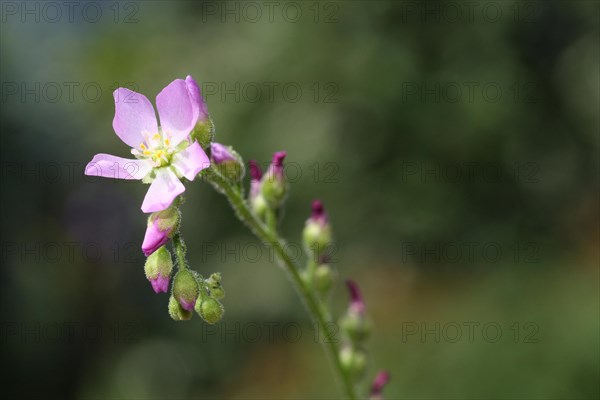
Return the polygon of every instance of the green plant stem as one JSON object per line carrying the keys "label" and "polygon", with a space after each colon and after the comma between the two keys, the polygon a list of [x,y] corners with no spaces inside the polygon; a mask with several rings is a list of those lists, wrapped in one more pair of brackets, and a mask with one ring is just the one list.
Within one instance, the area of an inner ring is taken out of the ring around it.
{"label": "green plant stem", "polygon": [[173,237],[172,240],[176,255],[178,263],[178,267],[181,269],[186,269],[187,265],[185,255],[185,245],[181,236],[179,232],[176,232]]}
{"label": "green plant stem", "polygon": [[227,197],[238,218],[247,225],[256,236],[267,246],[272,246],[281,264],[288,274],[297,292],[304,302],[313,320],[318,326],[319,332],[323,332],[325,337],[322,341],[325,350],[333,364],[341,385],[348,399],[356,399],[355,389],[351,378],[344,370],[339,357],[339,350],[337,340],[334,333],[330,328],[330,318],[325,308],[315,294],[301,277],[300,269],[285,251],[285,243],[273,229],[269,229],[251,210],[238,187],[229,183],[219,172],[212,168],[206,171],[204,178]]}

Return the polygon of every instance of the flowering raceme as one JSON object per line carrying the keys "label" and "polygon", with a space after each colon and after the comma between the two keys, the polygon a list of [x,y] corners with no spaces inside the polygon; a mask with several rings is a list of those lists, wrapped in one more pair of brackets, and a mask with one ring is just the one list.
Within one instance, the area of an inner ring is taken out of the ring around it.
{"label": "flowering raceme", "polygon": [[[250,186],[248,193],[244,189],[245,165],[242,156],[232,147],[215,142],[215,128],[198,85],[189,75],[185,80],[175,79],[156,96],[160,127],[152,103],[143,95],[121,87],[114,92],[115,108],[113,127],[118,137],[129,146],[135,159],[128,159],[106,154],[96,154],[86,168],[85,175],[141,181],[151,184],[140,209],[148,214],[146,230],[141,248],[146,258],[144,273],[155,293],[169,293],[168,312],[174,321],[190,321],[195,311],[207,324],[215,324],[223,318],[225,309],[221,301],[225,296],[220,273],[213,273],[207,278],[193,268],[186,258],[187,246],[181,227],[183,216],[181,209],[185,201],[183,180],[193,181],[197,176],[227,198],[236,215],[264,243],[273,249],[281,266],[287,270],[307,308],[324,336],[323,345],[334,361],[334,368],[349,399],[356,399],[356,385],[364,374],[367,366],[367,354],[365,346],[371,327],[364,301],[355,281],[347,281],[350,298],[349,307],[338,323],[342,334],[340,344],[329,327],[334,323],[327,303],[337,275],[333,269],[331,254],[334,245],[329,217],[321,201],[316,199],[312,205],[312,213],[304,225],[302,236],[307,264],[303,267],[286,254],[285,241],[278,232],[289,188],[284,171],[285,151],[277,151],[264,175],[256,160],[249,163]],[[369,399],[382,400],[382,390],[389,380],[389,374],[384,370],[375,377]]]}
{"label": "flowering raceme", "polygon": [[193,180],[199,172],[210,165],[209,159],[197,141],[191,139],[190,135],[200,118],[207,118],[206,105],[200,94],[200,89],[192,77],[188,76],[185,80],[177,79],[164,88],[155,98],[161,125],[158,126],[154,110],[149,100],[143,95],[121,87],[114,92],[115,110],[113,125],[115,132],[123,142],[132,147],[131,152],[137,159],[128,159],[106,154],[96,154],[85,170],[86,175],[129,180],[140,180],[151,184],[140,209],[146,213],[161,211],[169,207],[175,198],[186,190],[180,179]]}

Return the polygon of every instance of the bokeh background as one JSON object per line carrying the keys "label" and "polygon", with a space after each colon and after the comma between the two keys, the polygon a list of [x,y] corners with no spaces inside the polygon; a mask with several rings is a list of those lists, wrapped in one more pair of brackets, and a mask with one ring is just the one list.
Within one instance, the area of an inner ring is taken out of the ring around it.
{"label": "bokeh background", "polygon": [[[226,292],[224,321],[211,329],[198,318],[175,324],[166,313],[167,296],[154,294],[144,276],[140,247],[146,220],[139,207],[147,188],[137,183],[83,177],[83,166],[99,151],[127,157],[129,151],[112,132],[113,89],[124,85],[152,99],[170,81],[191,74],[202,84],[219,142],[233,145],[245,158],[267,163],[273,151],[287,149],[291,191],[281,229],[296,247],[313,198],[324,200],[336,233],[335,265],[341,279],[353,278],[361,285],[375,329],[369,343],[370,361],[365,386],[379,368],[389,369],[393,378],[385,393],[389,399],[593,399],[599,396],[599,19],[599,3],[591,1],[404,2],[400,1],[276,2],[133,1],[129,2],[2,2],[0,34],[1,120],[1,297],[3,393],[12,398],[134,399],[183,398],[340,398],[334,377],[305,312],[284,274],[234,217],[224,199],[203,183],[188,184],[183,226],[192,265],[201,273],[222,272]],[[335,313],[343,313],[348,296],[340,284],[331,299]]]}

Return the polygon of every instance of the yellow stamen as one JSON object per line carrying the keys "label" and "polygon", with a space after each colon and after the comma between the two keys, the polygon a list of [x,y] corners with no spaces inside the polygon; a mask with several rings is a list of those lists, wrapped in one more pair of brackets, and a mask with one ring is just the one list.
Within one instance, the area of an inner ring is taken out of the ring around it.
{"label": "yellow stamen", "polygon": [[169,146],[170,145],[170,141],[168,138],[164,140],[165,145]]}
{"label": "yellow stamen", "polygon": [[147,148],[145,144],[143,143],[141,143],[140,146],[141,149],[146,150]]}
{"label": "yellow stamen", "polygon": [[152,152],[148,150],[144,150],[143,153],[145,155],[151,155],[152,153]]}
{"label": "yellow stamen", "polygon": [[154,134],[152,138],[155,140],[156,140],[160,139],[160,135],[157,133],[155,134]]}

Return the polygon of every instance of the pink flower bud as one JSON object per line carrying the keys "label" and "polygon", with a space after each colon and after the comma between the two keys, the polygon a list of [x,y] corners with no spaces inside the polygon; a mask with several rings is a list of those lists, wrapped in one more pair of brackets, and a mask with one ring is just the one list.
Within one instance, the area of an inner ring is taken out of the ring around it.
{"label": "pink flower bud", "polygon": [[390,375],[388,371],[380,371],[376,376],[372,384],[370,395],[370,400],[383,400],[382,393],[383,389],[390,379]]}
{"label": "pink flower bud", "polygon": [[250,184],[250,198],[254,198],[259,195],[260,191],[260,185],[263,173],[257,162],[254,160],[250,160],[249,163],[250,175],[251,179]]}
{"label": "pink flower bud", "polygon": [[158,274],[154,279],[150,278],[150,282],[155,293],[167,293],[169,285],[169,276],[163,276],[162,274]]}
{"label": "pink flower bud", "polygon": [[161,231],[156,220],[149,223],[147,228],[142,246],[143,253],[147,257],[150,255],[163,245],[169,240],[169,234],[171,233],[171,229]]}
{"label": "pink flower bud", "polygon": [[349,291],[350,297],[350,311],[359,314],[365,314],[365,307],[363,299],[360,290],[358,286],[355,282],[351,280],[347,280],[346,283]]}
{"label": "pink flower bud", "polygon": [[164,247],[160,247],[157,251],[151,254],[147,259],[144,268],[146,276],[150,282],[154,291],[157,293],[165,293],[168,291],[169,281],[173,266],[172,258],[170,252]]}
{"label": "pink flower bud", "polygon": [[233,155],[228,147],[216,142],[211,142],[211,158],[215,164],[220,164],[229,161],[237,161],[236,157]]}
{"label": "pink flower bud", "polygon": [[286,156],[285,150],[280,152],[276,152],[273,156],[272,161],[266,173],[262,178],[261,183],[261,188],[262,194],[270,208],[274,210],[281,206],[285,199],[287,191],[287,186],[284,175],[284,166],[283,162]]}
{"label": "pink flower bud", "polygon": [[284,150],[279,152],[274,153],[271,164],[270,163],[269,169],[267,173],[268,176],[272,176],[276,179],[283,179],[283,173],[284,167],[283,163],[285,158],[287,154]]}
{"label": "pink flower bud", "polygon": [[149,217],[148,224],[144,239],[142,246],[142,250],[146,257],[149,256],[166,243],[167,243],[173,230],[177,227],[179,220],[179,214],[176,208],[172,207],[160,212],[154,213]]}
{"label": "pink flower bud", "polygon": [[173,294],[183,309],[187,311],[193,311],[196,301],[199,296],[199,286],[193,273],[186,269],[180,269],[174,277],[173,290]]}
{"label": "pink flower bud", "polygon": [[319,199],[313,201],[312,206],[312,208],[311,221],[319,223],[323,225],[327,223],[328,221],[327,213],[325,211],[323,204]]}
{"label": "pink flower bud", "polygon": [[182,297],[179,298],[179,303],[183,309],[187,311],[191,311],[194,310],[194,309],[196,301],[197,300],[189,301]]}

